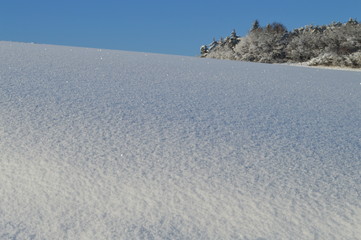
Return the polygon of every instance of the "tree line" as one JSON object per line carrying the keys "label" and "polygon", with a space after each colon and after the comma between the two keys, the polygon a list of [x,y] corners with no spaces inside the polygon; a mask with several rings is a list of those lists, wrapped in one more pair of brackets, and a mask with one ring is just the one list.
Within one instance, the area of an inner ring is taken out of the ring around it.
{"label": "tree line", "polygon": [[280,23],[273,23],[262,27],[257,20],[253,23],[251,28],[247,35],[243,37],[238,36],[234,30],[228,37],[217,40],[213,39],[212,43],[201,46],[201,57],[236,60],[267,63],[304,63],[312,66],[319,65],[361,68],[361,23],[354,19],[350,18],[346,23],[334,22],[328,25],[316,26],[310,25],[288,31],[284,25]]}

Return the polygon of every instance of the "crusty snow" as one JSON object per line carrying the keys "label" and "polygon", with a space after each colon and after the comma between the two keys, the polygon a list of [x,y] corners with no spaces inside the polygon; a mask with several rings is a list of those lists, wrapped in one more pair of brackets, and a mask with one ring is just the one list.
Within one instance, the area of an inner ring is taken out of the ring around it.
{"label": "crusty snow", "polygon": [[247,240],[300,239],[361,239],[361,72],[356,72],[249,63],[141,53],[7,42],[0,42],[0,239],[237,239]]}

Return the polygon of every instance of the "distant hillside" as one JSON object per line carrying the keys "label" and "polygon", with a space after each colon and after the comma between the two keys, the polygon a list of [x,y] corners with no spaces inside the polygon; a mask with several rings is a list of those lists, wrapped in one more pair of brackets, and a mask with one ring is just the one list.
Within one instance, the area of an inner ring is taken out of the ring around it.
{"label": "distant hillside", "polygon": [[319,65],[348,67],[357,68],[361,68],[361,23],[351,18],[347,23],[334,22],[328,25],[318,26],[309,25],[288,32],[285,26],[279,23],[272,23],[262,28],[257,20],[253,24],[251,29],[245,37],[238,37],[234,29],[231,35],[218,41],[214,39],[211,44],[201,46],[201,57],[236,60],[267,63],[305,63],[312,66]]}

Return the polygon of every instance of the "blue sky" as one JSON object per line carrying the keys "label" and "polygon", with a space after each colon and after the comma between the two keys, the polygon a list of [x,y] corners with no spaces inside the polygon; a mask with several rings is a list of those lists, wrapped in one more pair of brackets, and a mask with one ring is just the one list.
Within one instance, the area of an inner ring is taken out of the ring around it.
{"label": "blue sky", "polygon": [[25,42],[112,49],[194,56],[198,55],[200,46],[211,42],[214,36],[217,40],[222,36],[228,36],[232,29],[236,29],[237,33],[242,36],[246,34],[254,20],[258,19],[262,25],[274,22],[283,23],[289,30],[309,24],[319,25],[328,24],[333,21],[345,22],[351,17],[361,20],[361,0],[340,0],[319,1],[315,0],[289,1],[278,0],[272,1],[261,0],[247,1],[233,0],[221,1],[211,0],[207,1],[199,0],[167,0],[67,0],[2,0],[0,11],[0,40]]}

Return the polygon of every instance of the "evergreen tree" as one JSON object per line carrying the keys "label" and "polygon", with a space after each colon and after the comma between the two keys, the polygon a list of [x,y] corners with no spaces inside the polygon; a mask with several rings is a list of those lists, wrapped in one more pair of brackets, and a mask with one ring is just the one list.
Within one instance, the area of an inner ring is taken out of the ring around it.
{"label": "evergreen tree", "polygon": [[252,25],[251,31],[254,31],[260,28],[260,25],[258,20],[255,20]]}

